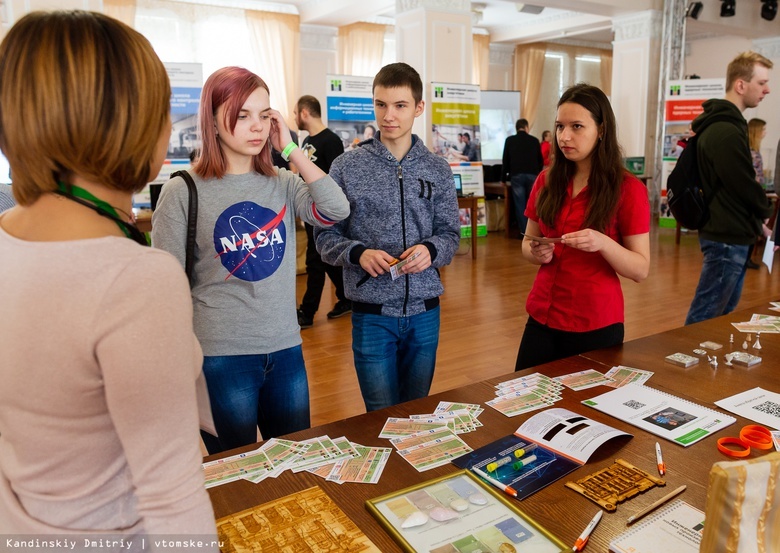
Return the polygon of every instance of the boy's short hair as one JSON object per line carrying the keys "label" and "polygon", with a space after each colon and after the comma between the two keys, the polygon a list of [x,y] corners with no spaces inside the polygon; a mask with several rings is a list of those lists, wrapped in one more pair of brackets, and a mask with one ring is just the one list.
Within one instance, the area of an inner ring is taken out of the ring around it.
{"label": "boy's short hair", "polygon": [[321,118],[321,106],[319,100],[315,97],[311,95],[304,95],[297,101],[298,114],[301,110],[306,109],[310,115],[316,118]]}
{"label": "boy's short hair", "polygon": [[377,86],[388,88],[396,88],[409,87],[416,106],[422,101],[423,87],[421,78],[419,74],[414,68],[407,64],[402,62],[385,65],[377,74],[374,79],[372,87],[372,94]]}
{"label": "boy's short hair", "polygon": [[30,205],[42,195],[57,190],[58,182],[74,174],[116,190],[138,191],[152,178],[150,167],[165,125],[170,125],[170,85],[166,70],[147,39],[124,23],[100,13],[80,11],[29,12],[8,31],[0,47],[0,146],[8,159],[13,175],[14,194],[20,205]]}
{"label": "boy's short hair", "polygon": [[759,53],[751,51],[741,53],[730,62],[727,68],[726,89],[728,91],[732,90],[734,83],[739,79],[746,81],[750,81],[753,77],[755,64],[759,64],[771,70],[773,66],[773,62]]}

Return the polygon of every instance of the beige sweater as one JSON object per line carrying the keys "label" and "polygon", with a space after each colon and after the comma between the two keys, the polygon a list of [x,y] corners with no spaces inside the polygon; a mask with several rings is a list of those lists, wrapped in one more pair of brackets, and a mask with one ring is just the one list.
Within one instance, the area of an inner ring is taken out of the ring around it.
{"label": "beige sweater", "polygon": [[192,329],[192,307],[187,281],[177,261],[166,252],[142,247],[125,238],[107,237],[98,239],[57,242],[25,242],[4,233],[0,215],[0,466],[0,534],[88,535],[91,530],[119,537],[145,535],[151,538],[172,534],[212,539],[215,535],[214,513],[203,484],[198,430],[199,417],[196,387],[205,392],[200,374],[203,355]]}

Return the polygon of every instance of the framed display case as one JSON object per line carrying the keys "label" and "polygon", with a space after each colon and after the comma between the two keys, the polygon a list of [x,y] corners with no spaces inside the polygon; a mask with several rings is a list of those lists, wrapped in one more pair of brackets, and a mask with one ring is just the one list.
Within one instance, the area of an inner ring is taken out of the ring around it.
{"label": "framed display case", "polygon": [[367,501],[365,506],[406,552],[455,553],[479,552],[484,553],[558,553],[571,550],[565,544],[519,509],[516,501],[495,490],[469,471],[464,470],[438,478]]}

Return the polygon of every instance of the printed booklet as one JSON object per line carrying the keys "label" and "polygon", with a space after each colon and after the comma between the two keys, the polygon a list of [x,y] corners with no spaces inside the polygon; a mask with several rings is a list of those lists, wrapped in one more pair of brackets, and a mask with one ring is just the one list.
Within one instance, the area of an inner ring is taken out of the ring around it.
{"label": "printed booklet", "polygon": [[631,384],[584,401],[582,403],[656,435],[686,447],[736,422],[733,417],[643,385]]}
{"label": "printed booklet", "polygon": [[525,498],[583,465],[600,446],[614,438],[632,435],[560,407],[537,413],[524,422],[512,436],[508,436],[466,454],[452,461],[457,467],[465,469],[480,468],[493,478],[515,489],[520,500]]}

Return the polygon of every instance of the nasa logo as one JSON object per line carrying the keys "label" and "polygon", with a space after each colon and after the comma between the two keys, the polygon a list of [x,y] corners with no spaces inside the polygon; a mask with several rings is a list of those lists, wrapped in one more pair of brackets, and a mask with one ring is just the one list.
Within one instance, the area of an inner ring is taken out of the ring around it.
{"label": "nasa logo", "polygon": [[253,282],[262,280],[272,275],[279,267],[284,256],[286,243],[286,228],[284,222],[286,206],[278,213],[249,201],[235,204],[226,209],[217,219],[214,230],[214,244],[216,255],[228,272],[225,280],[233,276],[243,280]]}

